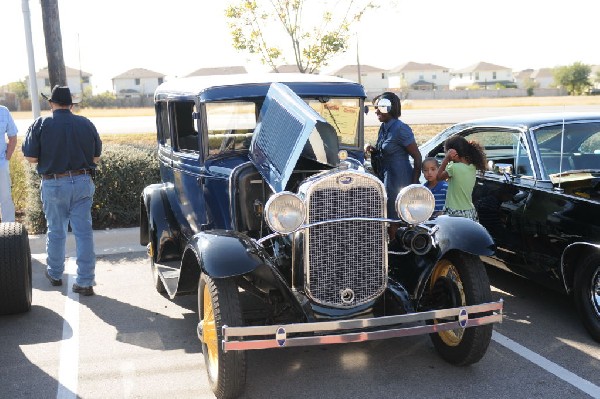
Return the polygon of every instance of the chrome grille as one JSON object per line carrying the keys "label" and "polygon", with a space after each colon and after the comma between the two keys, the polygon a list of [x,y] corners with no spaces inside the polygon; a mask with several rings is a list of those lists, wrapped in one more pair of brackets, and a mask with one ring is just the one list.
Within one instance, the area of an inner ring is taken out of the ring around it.
{"label": "chrome grille", "polygon": [[[385,224],[377,221],[339,221],[311,227],[306,236],[307,243],[305,250],[306,291],[311,298],[320,304],[338,307],[353,307],[366,302],[376,297],[384,290],[387,279],[385,256]],[[312,185],[309,189],[307,195],[309,223],[353,217],[363,217],[380,218],[384,217],[385,201],[384,190],[379,180],[368,175],[348,171],[330,175]]]}

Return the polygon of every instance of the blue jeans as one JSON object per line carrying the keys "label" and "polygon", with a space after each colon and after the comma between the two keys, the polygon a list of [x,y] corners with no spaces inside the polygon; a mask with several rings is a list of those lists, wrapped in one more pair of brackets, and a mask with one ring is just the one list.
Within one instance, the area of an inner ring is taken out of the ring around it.
{"label": "blue jeans", "polygon": [[9,166],[9,162],[4,159],[0,159],[0,218],[2,222],[15,222],[15,209],[11,194],[11,182]]}
{"label": "blue jeans", "polygon": [[47,222],[47,237],[46,244],[48,273],[53,278],[57,279],[61,278],[65,267],[65,250],[67,231],[70,222],[76,243],[77,269],[77,276],[76,283],[80,286],[95,286],[95,257],[92,225],[91,210],[95,186],[89,175],[71,176],[54,179],[43,179],[41,187],[41,197],[44,211]]}

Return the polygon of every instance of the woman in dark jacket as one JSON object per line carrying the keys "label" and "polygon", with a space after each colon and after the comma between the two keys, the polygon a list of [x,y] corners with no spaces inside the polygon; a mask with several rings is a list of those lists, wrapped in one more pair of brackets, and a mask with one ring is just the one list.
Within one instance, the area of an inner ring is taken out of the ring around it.
{"label": "woman in dark jacket", "polygon": [[[369,146],[365,150],[370,153],[375,172],[384,184],[388,195],[387,210],[388,218],[398,218],[395,208],[395,201],[400,189],[408,185],[419,182],[422,159],[412,129],[400,120],[401,110],[400,100],[396,94],[391,92],[384,92],[373,100],[375,110],[378,120],[382,123],[378,133],[378,139],[375,147]],[[410,162],[409,156],[413,158],[413,166]]]}

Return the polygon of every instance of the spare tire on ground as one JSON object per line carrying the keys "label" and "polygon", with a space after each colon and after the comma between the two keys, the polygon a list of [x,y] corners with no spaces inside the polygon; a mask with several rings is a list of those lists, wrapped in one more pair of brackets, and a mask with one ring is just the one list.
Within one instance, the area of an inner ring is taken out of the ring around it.
{"label": "spare tire on ground", "polygon": [[19,223],[0,223],[0,314],[11,314],[25,312],[31,309],[32,295],[32,281],[31,258],[27,229]]}

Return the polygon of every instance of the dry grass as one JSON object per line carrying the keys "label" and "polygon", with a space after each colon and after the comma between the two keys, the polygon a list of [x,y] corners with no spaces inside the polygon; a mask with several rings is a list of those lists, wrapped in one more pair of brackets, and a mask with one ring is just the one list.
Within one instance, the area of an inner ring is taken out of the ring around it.
{"label": "dry grass", "polygon": [[531,106],[552,106],[575,105],[600,105],[600,96],[559,96],[555,97],[524,97],[492,98],[466,99],[448,100],[443,99],[437,100],[405,100],[402,105],[404,109],[424,109],[447,108],[470,108],[493,107],[508,107]]}
{"label": "dry grass", "polygon": [[[122,117],[145,116],[154,116],[154,108],[150,107],[130,108],[89,108],[79,109],[78,107],[74,107],[74,112],[78,114],[89,118],[94,117]],[[14,119],[30,119],[33,114],[29,111],[11,112]],[[50,115],[50,111],[42,111],[40,115],[45,116]]]}
{"label": "dry grass", "polygon": [[[402,105],[404,109],[425,109],[448,108],[466,108],[499,107],[542,106],[583,105],[600,105],[600,96],[568,96],[546,97],[533,97],[486,98],[476,99],[466,99],[448,100],[444,99],[434,100],[405,100]],[[154,108],[150,107],[139,108],[95,108],[75,109],[75,112],[86,117],[120,117],[143,116],[154,116]],[[31,111],[12,112],[14,119],[26,119],[31,118]],[[50,111],[43,111],[41,115],[48,115]]]}
{"label": "dry grass", "polygon": [[[422,124],[417,125],[410,125],[413,131],[418,145],[422,144],[443,130],[452,125],[448,124]],[[377,135],[379,128],[378,126],[366,126],[365,129],[365,143],[370,142],[373,146],[377,139]]]}

